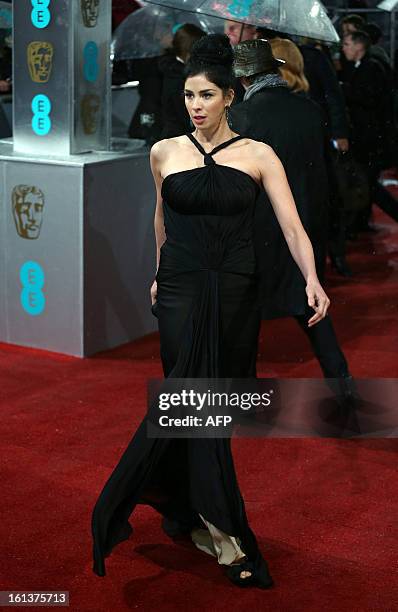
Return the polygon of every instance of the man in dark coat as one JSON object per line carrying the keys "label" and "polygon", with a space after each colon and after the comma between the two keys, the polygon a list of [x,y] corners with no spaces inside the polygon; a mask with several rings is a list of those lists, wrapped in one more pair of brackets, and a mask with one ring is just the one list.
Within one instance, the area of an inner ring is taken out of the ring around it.
{"label": "man in dark coat", "polygon": [[335,70],[331,62],[325,53],[312,44],[307,43],[299,46],[304,60],[304,68],[305,74],[310,86],[309,96],[323,108],[327,119],[330,136],[339,143],[341,150],[347,150],[348,144],[349,131],[344,98]]}
{"label": "man in dark coat", "polygon": [[190,121],[189,115],[186,109],[183,95],[184,83],[184,63],[171,53],[167,53],[159,59],[159,69],[163,75],[162,92],[162,129],[158,139],[170,138],[184,134],[193,130]]}
{"label": "man in dark coat", "polygon": [[371,43],[369,36],[364,32],[357,31],[344,36],[343,49],[344,55],[348,61],[353,62],[353,69],[344,75],[343,90],[349,112],[352,130],[352,149],[355,159],[362,165],[368,176],[371,198],[367,207],[358,222],[358,229],[366,229],[371,213],[372,198],[377,190],[377,181],[378,175],[384,164],[384,160],[387,153],[386,148],[388,137],[388,129],[392,130],[391,103],[391,93],[387,76],[381,64],[369,55],[369,51]]}
{"label": "man in dark coat", "polygon": [[334,269],[344,276],[353,276],[345,258],[346,249],[345,244],[347,204],[343,187],[344,176],[343,157],[349,150],[349,129],[344,96],[331,60],[325,53],[308,42],[299,47],[304,59],[304,71],[310,86],[309,97],[320,105],[324,112],[330,144],[326,151],[326,158],[330,188],[329,243],[329,255]]}
{"label": "man in dark coat", "polygon": [[[344,97],[331,58],[328,57],[327,52],[316,47],[314,41],[310,39],[303,39],[303,43],[299,46],[304,62],[304,72],[310,87],[307,95],[321,106],[324,112],[330,142],[327,158],[327,165],[329,181],[332,186],[331,191],[329,225],[329,255],[333,268],[340,274],[344,276],[352,276],[352,272],[346,260],[345,236],[346,230],[346,208],[349,201],[346,197],[343,168],[341,164],[344,154],[349,150],[349,130]],[[284,38],[291,39],[286,34],[264,28],[257,28],[257,38],[267,39]]]}
{"label": "man in dark coat", "polygon": [[159,139],[162,122],[161,124],[162,110],[161,105],[162,75],[158,65],[159,57],[132,59],[130,63],[131,69],[131,78],[139,81],[138,90],[140,98],[137,106],[131,120],[128,130],[129,137],[145,140],[148,145],[151,145]]}
{"label": "man in dark coat", "polygon": [[[318,277],[322,281],[324,277],[328,221],[328,186],[324,155],[325,137],[323,114],[318,105],[309,99],[292,93],[279,75],[277,61],[273,57],[269,43],[264,40],[251,40],[235,46],[235,75],[241,77],[246,90],[245,100],[231,109],[231,126],[238,133],[270,145],[279,157],[284,166],[300,218],[313,246]],[[309,339],[326,378],[350,379],[346,360],[338,344],[329,314],[316,325],[308,329],[307,323],[313,312],[309,306],[305,288],[305,281],[298,266],[292,257],[274,212],[266,194],[262,192],[256,207],[255,238],[261,281],[260,296],[263,306],[263,318],[294,316]]]}
{"label": "man in dark coat", "polygon": [[159,68],[163,77],[161,102],[162,108],[162,128],[159,139],[171,138],[185,134],[193,131],[193,126],[185,106],[184,89],[184,85],[185,81],[184,74],[185,65],[189,59],[192,47],[197,40],[206,35],[206,33],[194,24],[186,23],[178,27],[174,34],[171,49],[163,56],[159,59]]}

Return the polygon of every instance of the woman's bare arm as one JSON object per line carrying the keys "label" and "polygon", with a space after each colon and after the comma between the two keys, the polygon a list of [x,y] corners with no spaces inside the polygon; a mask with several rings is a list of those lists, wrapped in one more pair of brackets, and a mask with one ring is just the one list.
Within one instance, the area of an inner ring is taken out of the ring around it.
{"label": "woman's bare arm", "polygon": [[154,225],[157,253],[156,266],[156,270],[158,269],[160,256],[160,249],[166,238],[164,223],[163,207],[161,191],[162,177],[160,173],[160,168],[164,154],[164,146],[161,142],[157,142],[152,147],[150,153],[150,163],[156,189],[156,205],[154,219]]}
{"label": "woman's bare arm", "polygon": [[317,275],[312,245],[299,217],[292,193],[281,161],[270,147],[261,143],[255,143],[262,149],[257,148],[257,158],[263,186],[267,193],[291,253],[302,273],[307,285],[306,290],[308,298],[308,304],[317,312],[307,323],[311,326],[323,318],[327,313],[330,301],[320,284]]}

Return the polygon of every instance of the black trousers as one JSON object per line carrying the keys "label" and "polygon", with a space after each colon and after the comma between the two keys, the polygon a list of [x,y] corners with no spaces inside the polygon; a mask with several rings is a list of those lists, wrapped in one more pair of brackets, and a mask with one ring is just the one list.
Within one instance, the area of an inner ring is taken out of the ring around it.
{"label": "black trousers", "polygon": [[354,157],[361,166],[362,170],[368,181],[369,194],[369,198],[365,206],[358,213],[355,221],[354,228],[360,230],[370,222],[372,213],[372,204],[377,200],[378,186],[378,178],[383,166],[382,160],[383,156],[383,152],[376,142],[373,147],[367,147],[359,141],[355,144],[354,140],[352,151]]}
{"label": "black trousers", "polygon": [[311,327],[308,327],[307,322],[315,312],[308,306],[305,315],[296,315],[295,318],[298,323],[307,336],[312,346],[314,352],[321,366],[323,373],[326,378],[338,378],[350,376],[347,361],[339,345],[329,313],[323,319]]}

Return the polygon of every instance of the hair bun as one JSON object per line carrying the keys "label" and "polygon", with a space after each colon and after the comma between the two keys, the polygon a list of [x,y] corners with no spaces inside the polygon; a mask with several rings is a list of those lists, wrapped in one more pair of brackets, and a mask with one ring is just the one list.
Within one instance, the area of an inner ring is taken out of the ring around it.
{"label": "hair bun", "polygon": [[214,65],[222,65],[228,68],[232,68],[234,57],[232,48],[228,37],[224,34],[210,34],[196,41],[191,50],[190,62],[193,64]]}

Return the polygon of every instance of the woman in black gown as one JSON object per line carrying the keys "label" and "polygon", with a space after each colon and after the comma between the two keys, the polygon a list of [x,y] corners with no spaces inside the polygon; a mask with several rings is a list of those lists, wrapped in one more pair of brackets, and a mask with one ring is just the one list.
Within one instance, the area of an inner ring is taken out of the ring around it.
{"label": "woman in black gown", "polygon": [[[195,43],[186,71],[185,98],[187,109],[196,129],[193,133],[157,142],[151,149],[151,165],[157,192],[155,219],[158,267],[151,294],[159,325],[162,363],[165,377],[180,378],[254,377],[260,319],[257,297],[256,259],[253,242],[253,213],[260,185],[266,189],[292,254],[307,282],[308,302],[316,312],[308,323],[311,327],[325,316],[330,303],[317,278],[312,247],[300,221],[282,165],[270,147],[230,132],[226,115],[233,98],[232,49],[225,35],[209,35]],[[148,438],[146,415],[97,500],[91,519],[94,544],[94,573],[105,576],[105,558],[117,544],[131,535],[132,529],[128,519],[137,503],[149,504],[164,516],[164,524],[189,534],[197,547],[216,557],[219,563],[227,567],[227,578],[240,586],[270,587],[273,582],[249,524],[236,477],[229,438]]]}

